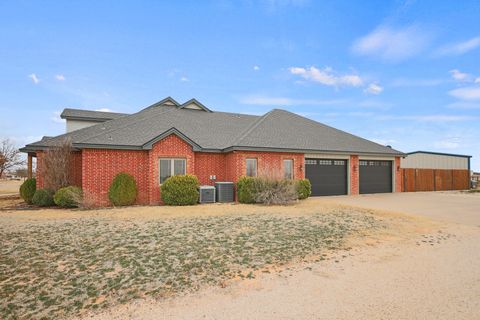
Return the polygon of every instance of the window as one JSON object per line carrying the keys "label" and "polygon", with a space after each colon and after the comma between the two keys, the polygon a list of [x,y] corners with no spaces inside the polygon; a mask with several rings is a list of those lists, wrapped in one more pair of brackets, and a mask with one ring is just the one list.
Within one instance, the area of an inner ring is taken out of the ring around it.
{"label": "window", "polygon": [[317,163],[317,161],[315,160],[310,159],[306,159],[305,162],[306,165],[316,165]]}
{"label": "window", "polygon": [[186,160],[184,159],[172,159],[162,158],[159,162],[159,168],[160,184],[161,184],[166,181],[165,180],[171,176],[178,175],[184,175],[186,172]]}
{"label": "window", "polygon": [[246,159],[246,176],[253,177],[257,176],[257,159]]}
{"label": "window", "polygon": [[291,159],[285,159],[284,161],[283,159],[284,167],[284,178],[287,179],[293,179],[293,160]]}
{"label": "window", "polygon": [[334,165],[338,165],[342,166],[345,165],[345,161],[343,160],[335,160],[334,163]]}
{"label": "window", "polygon": [[332,161],[330,160],[318,160],[318,163],[321,165],[332,165]]}

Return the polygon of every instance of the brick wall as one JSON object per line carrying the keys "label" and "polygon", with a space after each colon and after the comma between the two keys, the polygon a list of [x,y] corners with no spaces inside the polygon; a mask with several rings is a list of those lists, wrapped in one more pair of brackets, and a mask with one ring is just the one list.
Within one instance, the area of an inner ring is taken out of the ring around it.
{"label": "brick wall", "polygon": [[148,153],[149,169],[145,172],[148,174],[150,187],[148,195],[150,204],[159,204],[161,201],[160,195],[159,172],[159,158],[182,158],[186,159],[186,174],[195,174],[195,156],[191,145],[190,145],[176,135],[173,134],[154,144],[152,148]]}
{"label": "brick wall", "polygon": [[[195,169],[194,171],[199,180],[201,185],[214,185],[215,181],[227,181],[226,178],[226,155],[219,153],[213,153],[195,152]],[[216,180],[210,180],[210,175],[216,175]]]}
{"label": "brick wall", "polygon": [[82,188],[86,196],[92,200],[98,205],[105,206],[110,204],[108,197],[108,190],[114,177],[120,172],[124,172],[130,174],[135,178],[138,190],[137,204],[149,204],[149,188],[147,176],[149,167],[148,162],[148,151],[92,149],[82,149],[82,170],[83,174],[82,181]]}
{"label": "brick wall", "polygon": [[70,160],[70,172],[69,174],[70,184],[75,186],[82,187],[82,154],[79,150],[78,152],[72,152]]}
{"label": "brick wall", "polygon": [[402,192],[402,180],[403,178],[402,171],[400,168],[400,157],[395,157],[394,167],[395,177],[395,188],[394,192]]}
{"label": "brick wall", "polygon": [[42,160],[44,155],[44,152],[39,151],[37,152],[36,153],[36,159],[37,157],[36,164],[36,170],[35,174],[36,182],[36,188],[39,189],[43,188],[44,184],[43,171],[43,164]]}
{"label": "brick wall", "polygon": [[352,155],[351,154],[349,164],[350,162],[350,194],[353,195],[358,195],[359,193],[359,156],[357,155]]}
{"label": "brick wall", "polygon": [[283,160],[289,159],[293,159],[294,175],[294,179],[302,179],[305,177],[304,164],[304,154],[296,153],[264,152],[244,151],[235,151],[226,155],[227,165],[226,174],[228,181],[237,181],[238,178],[246,174],[246,158],[253,158],[257,159],[257,169],[258,175],[265,175],[283,178],[284,169],[283,166]]}

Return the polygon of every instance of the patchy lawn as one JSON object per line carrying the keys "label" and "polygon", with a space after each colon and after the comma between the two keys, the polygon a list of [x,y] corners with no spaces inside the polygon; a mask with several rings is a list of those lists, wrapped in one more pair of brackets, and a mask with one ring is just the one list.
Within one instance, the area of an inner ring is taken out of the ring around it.
{"label": "patchy lawn", "polygon": [[[321,260],[332,250],[348,248],[347,240],[353,236],[370,234],[387,228],[387,221],[367,210],[338,207],[310,207],[308,211],[301,207],[263,207],[239,205],[213,205],[182,208],[146,207],[89,211],[47,210],[0,213],[0,319],[28,318],[48,319],[75,315],[148,296],[160,298],[195,290],[204,285],[225,285],[229,280],[254,277],[259,272],[269,272],[277,267],[290,262]],[[150,215],[135,218],[134,211],[148,211]],[[198,214],[210,210],[219,214],[205,215]],[[172,210],[188,212],[176,215],[172,214]],[[287,215],[288,210],[295,212]],[[193,209],[195,214],[188,214]]]}
{"label": "patchy lawn", "polygon": [[8,180],[0,179],[0,195],[11,194],[17,194],[19,193],[19,189],[23,181],[17,180]]}

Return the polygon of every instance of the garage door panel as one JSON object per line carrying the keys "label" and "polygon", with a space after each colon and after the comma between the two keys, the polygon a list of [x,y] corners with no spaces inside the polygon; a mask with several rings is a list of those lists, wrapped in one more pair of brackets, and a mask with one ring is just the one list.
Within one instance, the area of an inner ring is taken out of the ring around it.
{"label": "garage door panel", "polygon": [[392,192],[392,161],[388,161],[370,160],[366,161],[361,159],[360,164],[359,178],[360,182],[360,194],[379,193],[387,193]]}
{"label": "garage door panel", "polygon": [[333,195],[342,195],[347,194],[347,160],[319,159],[306,159],[305,163],[306,171],[306,178],[309,179],[312,185],[312,196]]}

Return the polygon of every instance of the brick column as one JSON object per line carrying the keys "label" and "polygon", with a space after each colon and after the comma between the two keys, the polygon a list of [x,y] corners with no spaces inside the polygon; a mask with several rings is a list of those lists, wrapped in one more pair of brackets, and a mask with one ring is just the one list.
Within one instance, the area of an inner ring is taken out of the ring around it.
{"label": "brick column", "polygon": [[351,155],[350,158],[350,194],[353,195],[358,195],[359,193],[359,159],[358,155]]}
{"label": "brick column", "polygon": [[394,165],[395,183],[395,188],[394,192],[402,192],[402,170],[400,167],[400,157],[395,157]]}

